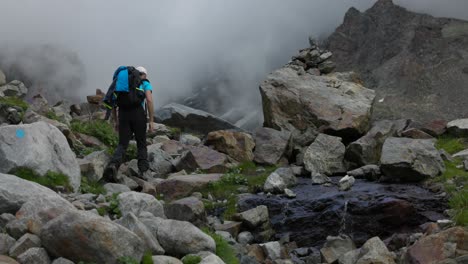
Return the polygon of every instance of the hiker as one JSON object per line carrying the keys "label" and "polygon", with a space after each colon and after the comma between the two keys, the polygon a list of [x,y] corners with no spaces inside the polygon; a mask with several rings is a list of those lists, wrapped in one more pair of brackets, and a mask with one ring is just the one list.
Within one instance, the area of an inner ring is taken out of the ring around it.
{"label": "hiker", "polygon": [[[133,133],[137,144],[137,149],[138,167],[141,177],[148,171],[149,167],[146,143],[147,117],[147,111],[149,114],[149,128],[150,132],[154,129],[153,118],[154,111],[152,93],[152,87],[147,77],[147,71],[144,67],[140,66],[136,68],[122,66],[115,72],[113,83],[114,87],[111,89],[115,90],[116,105],[118,109],[118,116],[115,124],[119,134],[119,143],[109,163],[105,168],[103,178],[110,182],[116,182],[116,175],[128,147],[129,142]],[[114,118],[117,112],[116,107],[112,107],[113,114]]]}

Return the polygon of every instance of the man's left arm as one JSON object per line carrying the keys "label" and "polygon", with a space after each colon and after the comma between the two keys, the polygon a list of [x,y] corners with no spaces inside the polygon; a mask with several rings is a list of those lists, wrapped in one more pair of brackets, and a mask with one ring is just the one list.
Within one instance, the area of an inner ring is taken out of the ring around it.
{"label": "man's left arm", "polygon": [[152,131],[154,130],[154,124],[153,126],[154,118],[154,108],[153,101],[152,90],[146,90],[145,92],[147,107],[148,105],[149,119],[149,130]]}

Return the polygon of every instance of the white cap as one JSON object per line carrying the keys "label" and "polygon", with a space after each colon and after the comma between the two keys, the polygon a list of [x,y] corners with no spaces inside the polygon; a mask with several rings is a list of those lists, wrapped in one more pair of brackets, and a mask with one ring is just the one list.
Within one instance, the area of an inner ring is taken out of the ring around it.
{"label": "white cap", "polygon": [[135,69],[137,70],[141,73],[143,73],[147,75],[147,71],[144,67],[140,66]]}

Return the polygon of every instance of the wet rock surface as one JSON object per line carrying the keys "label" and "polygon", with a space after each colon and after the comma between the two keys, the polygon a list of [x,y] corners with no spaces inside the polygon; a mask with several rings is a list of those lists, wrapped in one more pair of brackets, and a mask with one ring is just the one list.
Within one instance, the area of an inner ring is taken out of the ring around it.
{"label": "wet rock surface", "polygon": [[[312,185],[310,179],[300,178],[296,187],[291,189],[298,195],[294,200],[279,196],[255,195],[243,196],[239,201],[240,210],[247,210],[263,204],[268,207],[272,225],[279,238],[289,232],[292,241],[296,241],[299,246],[321,246],[325,241],[327,235],[338,234],[340,230],[351,237],[359,246],[373,236],[378,236],[384,239],[395,233],[415,230],[420,225],[429,221],[434,221],[444,218],[442,214],[447,203],[439,198],[435,198],[434,194],[416,185],[396,184],[383,184],[357,179],[352,189],[346,192],[339,191],[337,186],[328,187],[320,185]],[[335,184],[339,181],[339,177],[331,178]],[[347,209],[346,216],[344,210],[347,201]]]}

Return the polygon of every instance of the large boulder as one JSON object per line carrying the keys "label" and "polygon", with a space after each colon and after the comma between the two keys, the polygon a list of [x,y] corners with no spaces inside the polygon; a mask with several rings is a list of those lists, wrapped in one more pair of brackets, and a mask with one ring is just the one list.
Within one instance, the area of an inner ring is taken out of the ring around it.
{"label": "large boulder", "polygon": [[266,192],[277,193],[283,193],[285,190],[287,188],[295,185],[297,181],[296,177],[294,174],[293,170],[290,168],[280,168],[275,171],[269,175],[264,184],[264,191]]}
{"label": "large boulder", "polygon": [[178,171],[185,170],[188,172],[193,172],[200,168],[203,172],[211,173],[223,173],[227,171],[226,163],[228,162],[228,157],[224,154],[214,150],[205,146],[198,147],[190,147],[188,151],[185,152],[175,166]]}
{"label": "large boulder", "polygon": [[408,125],[408,120],[402,120],[394,121],[386,120],[382,120],[374,123],[371,129],[367,134],[355,141],[348,145],[345,156],[346,160],[352,162],[358,166],[362,166],[372,164],[378,164],[380,160],[381,155],[382,147],[385,141],[389,137],[394,136]]}
{"label": "large boulder", "polygon": [[43,198],[45,199],[66,201],[53,191],[43,186],[36,183],[21,179],[13,175],[11,175],[0,173],[0,214],[5,213],[10,213],[15,214],[27,201],[32,200],[37,200]]}
{"label": "large boulder", "polygon": [[447,129],[450,134],[461,137],[465,137],[468,136],[468,119],[459,119],[451,121],[447,125]]}
{"label": "large boulder", "polygon": [[106,150],[100,151],[94,152],[86,156],[82,159],[78,161],[80,166],[81,174],[87,178],[92,181],[99,181],[103,176],[104,168],[110,160],[110,158]]}
{"label": "large boulder", "polygon": [[0,86],[2,86],[6,84],[6,77],[4,73],[0,70]]}
{"label": "large boulder", "polygon": [[156,217],[149,218],[142,218],[141,221],[150,229],[153,234],[157,234],[157,238],[163,248],[168,255],[179,257],[189,254],[194,254],[203,251],[215,252],[216,248],[215,241],[209,236],[192,224],[188,222],[173,220],[169,220]]}
{"label": "large boulder", "polygon": [[160,182],[156,185],[157,193],[164,195],[165,198],[170,199],[179,198],[184,197],[192,193],[200,190],[207,186],[211,182],[216,182],[221,180],[222,174],[193,174],[191,175],[181,175],[171,176],[166,180]]}
{"label": "large boulder", "polygon": [[328,175],[328,176],[336,174],[345,173],[346,169],[344,162],[345,148],[341,138],[328,135],[324,134],[319,134],[315,140],[307,149],[305,153],[304,158],[305,168],[313,175]]}
{"label": "large boulder", "polygon": [[243,132],[239,132],[222,130],[223,131],[218,131],[210,132],[207,137],[206,144],[214,147],[218,151],[224,153],[228,155],[234,159],[240,162],[247,161],[252,161],[254,157],[253,152],[255,145],[254,140],[251,135]]}
{"label": "large boulder", "polygon": [[178,220],[183,221],[187,221],[198,225],[203,223],[206,218],[205,208],[202,201],[195,197],[185,197],[187,198],[180,199],[167,204],[166,203],[164,207],[166,216],[170,219]]}
{"label": "large boulder", "polygon": [[359,257],[358,255],[358,260],[355,264],[371,264],[376,263],[395,264],[394,258],[391,252],[387,248],[385,244],[378,237],[374,237],[370,239],[361,247]]}
{"label": "large boulder", "polygon": [[335,73],[324,76],[317,76],[310,74],[301,74],[297,71],[289,67],[285,67],[270,74],[260,87],[263,104],[263,109],[265,121],[265,126],[277,129],[284,129],[290,131],[298,130],[303,131],[310,127],[314,127],[320,131],[339,136],[349,142],[366,133],[369,128],[372,106],[375,96],[375,92],[353,81],[357,77],[352,73]]}
{"label": "large boulder", "polygon": [[260,205],[252,209],[234,215],[234,219],[235,219],[242,222],[243,224],[249,228],[254,229],[260,226],[265,223],[269,222],[269,216],[268,207],[264,205]]}
{"label": "large boulder", "polygon": [[386,140],[382,148],[381,167],[382,174],[386,177],[387,180],[397,180],[411,182],[423,180],[440,174],[445,171],[445,165],[438,151],[435,147],[435,141],[426,139],[420,139],[398,138],[391,137]]}
{"label": "large boulder", "polygon": [[4,96],[25,97],[28,91],[27,87],[21,82],[17,80],[15,80],[3,86],[0,86],[0,94],[4,94],[2,95]]}
{"label": "large boulder", "polygon": [[10,105],[11,104],[0,103],[0,124],[6,123],[15,125],[20,123],[22,120],[22,116],[24,112],[24,111],[21,107]]}
{"label": "large boulder", "polygon": [[355,249],[357,249],[353,241],[349,237],[345,236],[338,236],[336,237],[332,236],[328,236],[326,242],[323,247],[320,251],[323,259],[325,263],[333,263],[346,253]]}
{"label": "large boulder", "polygon": [[47,223],[42,229],[40,237],[43,245],[52,255],[65,257],[77,263],[81,261],[100,263],[117,263],[117,259],[126,256],[139,260],[143,257],[143,252],[145,248],[144,243],[138,236],[126,228],[118,224],[99,216],[89,212],[69,211]]}
{"label": "large boulder", "polygon": [[254,153],[254,161],[257,163],[267,165],[275,165],[279,163],[282,159],[287,159],[290,153],[289,147],[291,139],[291,133],[284,131],[279,131],[274,129],[268,128],[258,128],[255,132],[254,136],[256,147]]}
{"label": "large boulder", "polygon": [[183,130],[189,132],[196,132],[206,134],[212,131],[233,129],[236,130],[241,130],[241,129],[230,123],[209,113],[186,106],[175,103],[171,103],[156,111],[155,117],[157,122],[170,126],[181,128]]}
{"label": "large boulder", "polygon": [[407,262],[404,263],[439,263],[448,258],[455,258],[456,251],[463,252],[468,252],[468,232],[466,228],[460,227],[454,227],[439,233],[423,237],[413,245],[408,248],[404,257]]}
{"label": "large boulder", "polygon": [[71,186],[75,191],[79,188],[81,180],[80,168],[76,159],[75,155],[70,148],[64,135],[55,127],[44,122],[38,122],[33,124],[14,126],[6,126],[0,127],[0,172],[7,173],[15,168],[22,167],[27,167],[42,175],[46,174],[48,171],[59,172],[67,176]]}

